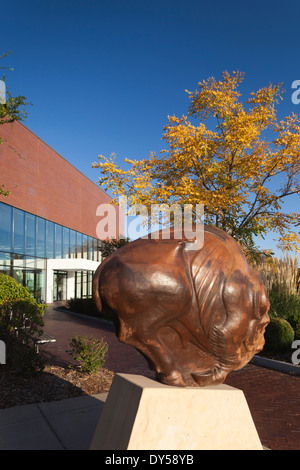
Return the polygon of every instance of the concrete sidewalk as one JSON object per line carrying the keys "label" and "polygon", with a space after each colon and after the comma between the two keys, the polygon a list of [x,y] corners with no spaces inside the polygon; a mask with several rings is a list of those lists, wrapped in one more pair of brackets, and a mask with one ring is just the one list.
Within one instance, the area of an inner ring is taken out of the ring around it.
{"label": "concrete sidewalk", "polygon": [[104,405],[107,397],[107,393],[90,396],[85,396],[46,403],[17,406],[7,409],[0,410],[0,450],[88,450]]}

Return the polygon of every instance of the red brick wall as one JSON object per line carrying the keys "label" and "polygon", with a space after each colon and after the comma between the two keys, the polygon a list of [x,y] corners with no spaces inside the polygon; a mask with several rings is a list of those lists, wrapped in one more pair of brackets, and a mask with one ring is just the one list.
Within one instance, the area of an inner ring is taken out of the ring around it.
{"label": "red brick wall", "polygon": [[[96,209],[99,204],[111,202],[111,198],[94,183],[86,177],[21,123],[1,124],[0,135],[4,142],[0,146],[0,185],[4,185],[6,190],[11,190],[9,197],[0,196],[1,201],[49,220],[94,237],[96,237],[96,226],[100,218],[96,216]],[[20,158],[16,153],[9,145],[19,153]]]}

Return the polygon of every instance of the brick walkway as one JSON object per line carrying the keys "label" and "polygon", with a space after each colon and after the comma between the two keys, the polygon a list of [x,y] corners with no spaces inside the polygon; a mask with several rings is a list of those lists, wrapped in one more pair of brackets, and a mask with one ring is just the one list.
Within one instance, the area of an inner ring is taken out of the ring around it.
{"label": "brick walkway", "polygon": [[[262,444],[272,450],[300,450],[300,377],[285,374],[249,364],[240,371],[229,373],[225,383],[243,390],[247,401]],[[148,368],[146,361],[134,348],[120,343],[115,336],[113,328],[110,324],[101,322],[92,318],[73,315],[49,308],[45,315],[45,331],[55,336],[58,342],[49,345],[45,345],[44,348],[62,360],[70,361],[70,356],[65,352],[69,345],[69,340],[76,334],[82,336],[92,335],[106,340],[109,345],[109,352],[106,367],[115,372],[138,374],[153,377],[152,372]]]}

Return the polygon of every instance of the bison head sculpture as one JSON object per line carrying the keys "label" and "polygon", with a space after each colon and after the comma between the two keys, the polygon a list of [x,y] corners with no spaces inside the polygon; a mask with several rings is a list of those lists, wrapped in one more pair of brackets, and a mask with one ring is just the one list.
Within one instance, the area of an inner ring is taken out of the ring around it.
{"label": "bison head sculpture", "polygon": [[265,328],[269,322],[268,312],[269,304],[265,288],[257,272],[251,268],[237,242],[222,230],[209,226],[204,226],[204,242],[201,249],[191,249],[191,242],[184,237],[180,239],[138,239],[124,246],[106,258],[96,271],[93,281],[93,296],[99,311],[110,313],[114,322],[116,335],[120,341],[133,346],[147,359],[150,369],[155,370],[157,379],[164,384],[179,386],[202,386],[222,383],[230,371],[239,369],[246,365],[254,355],[263,348]]}

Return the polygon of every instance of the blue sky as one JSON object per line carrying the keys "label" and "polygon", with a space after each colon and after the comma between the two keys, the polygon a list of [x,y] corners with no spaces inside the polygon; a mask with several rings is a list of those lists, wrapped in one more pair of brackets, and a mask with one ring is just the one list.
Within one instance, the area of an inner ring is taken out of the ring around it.
{"label": "blue sky", "polygon": [[[286,92],[279,108],[279,116],[299,112],[300,106],[292,103],[292,81],[300,79],[299,49],[300,5],[299,0],[265,0],[246,2],[237,1],[165,0],[138,1],[112,0],[12,0],[1,3],[1,52],[13,51],[0,65],[14,67],[14,72],[6,72],[6,84],[13,95],[22,94],[34,105],[27,108],[29,114],[25,124],[29,128],[95,183],[100,173],[91,167],[98,155],[117,154],[120,164],[126,158],[138,159],[147,157],[151,151],[157,152],[165,147],[162,137],[168,114],[180,116],[186,113],[189,103],[185,90],[195,90],[198,82],[211,76],[219,77],[224,70],[239,70],[246,73],[242,89],[246,94],[268,84],[282,82]],[[298,204],[295,198],[287,204],[287,210],[298,210]]]}

